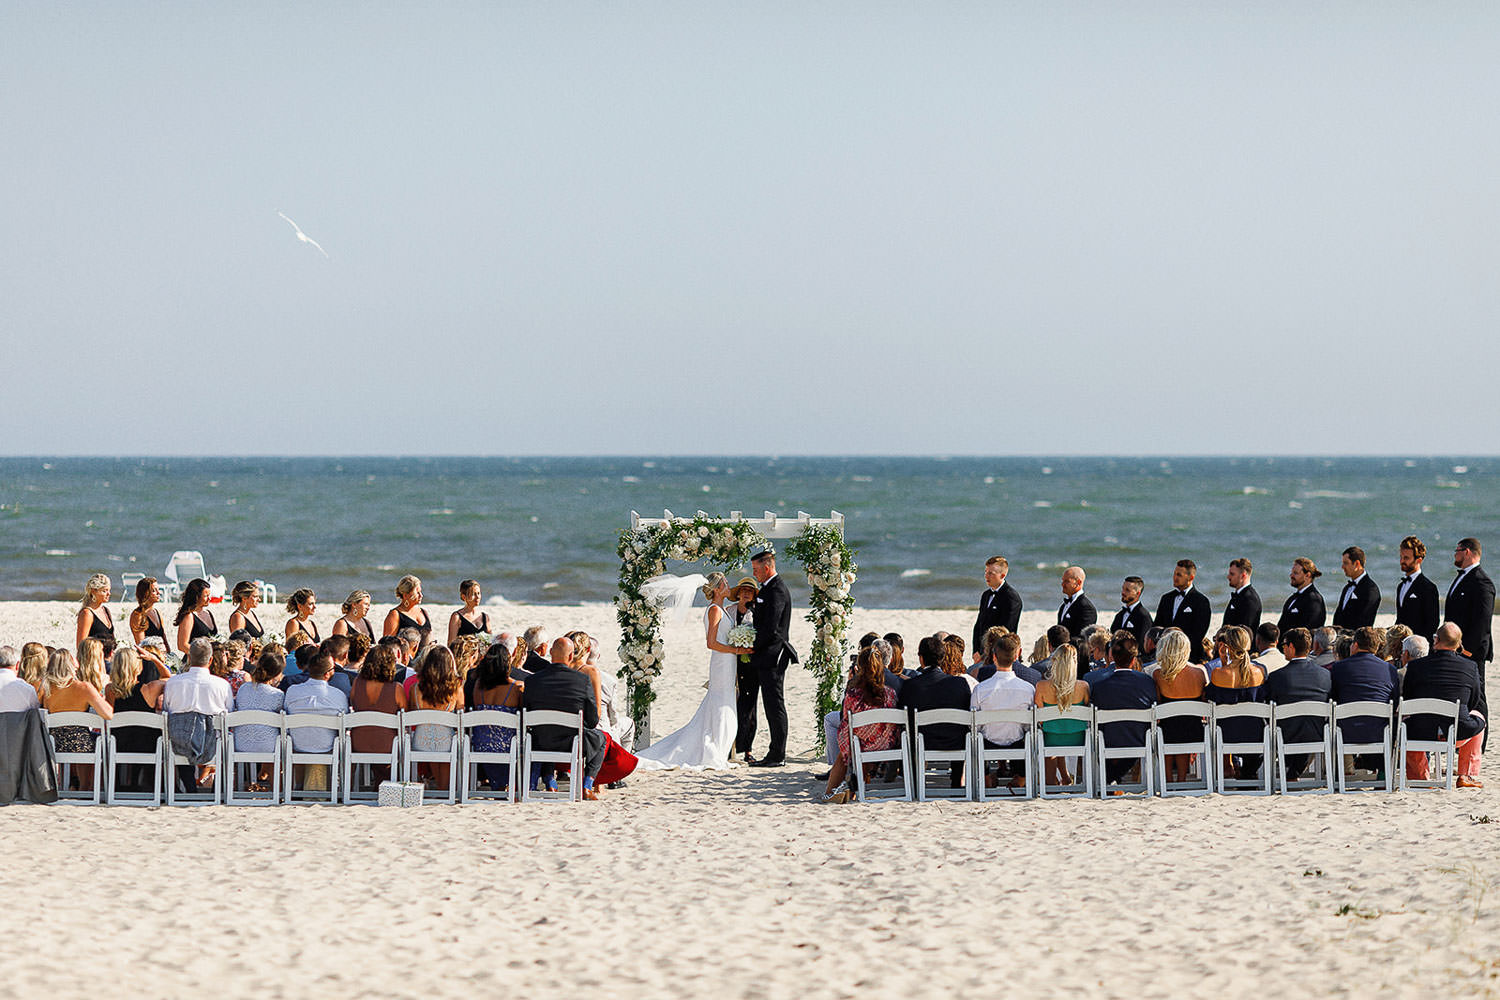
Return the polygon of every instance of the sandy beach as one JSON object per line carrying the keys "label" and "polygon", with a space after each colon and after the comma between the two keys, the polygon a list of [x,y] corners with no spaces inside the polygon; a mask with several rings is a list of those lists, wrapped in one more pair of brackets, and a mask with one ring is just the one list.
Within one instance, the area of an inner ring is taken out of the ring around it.
{"label": "sandy beach", "polygon": [[[1018,991],[1023,995],[1406,996],[1440,989],[1453,996],[1500,996],[1500,806],[1495,773],[1483,791],[1114,802],[947,803],[820,806],[813,799],[811,678],[795,670],[787,675],[793,746],[803,759],[785,770],[639,774],[599,804],[419,808],[113,809],[20,806],[0,810],[0,831],[14,860],[0,868],[0,889],[13,908],[8,945],[0,954],[0,996],[73,995],[180,996],[208,988],[224,996],[438,996],[509,995],[827,997]],[[653,718],[658,735],[689,718],[701,695],[705,667],[694,623],[667,628],[668,666]],[[69,640],[73,605],[0,603],[0,642]],[[615,645],[611,607],[491,607],[498,623],[583,628]],[[973,612],[859,609],[851,633],[969,628]],[[1021,626],[1029,643],[1048,615],[1029,611]],[[792,640],[805,650],[811,633],[798,621]]]}

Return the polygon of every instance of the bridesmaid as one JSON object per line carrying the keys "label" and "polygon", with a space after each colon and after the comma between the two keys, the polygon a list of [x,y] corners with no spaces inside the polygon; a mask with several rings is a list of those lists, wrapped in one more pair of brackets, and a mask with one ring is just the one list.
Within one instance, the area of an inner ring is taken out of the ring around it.
{"label": "bridesmaid", "polygon": [[375,641],[374,630],[367,617],[371,606],[371,596],[366,590],[356,590],[351,592],[341,607],[343,615],[333,626],[332,635],[346,635],[359,634],[370,640],[372,646]]}
{"label": "bridesmaid", "polygon": [[78,612],[74,649],[79,648],[84,640],[90,638],[101,640],[109,639],[112,645],[116,638],[112,618],[106,605],[111,595],[111,584],[108,576],[97,572],[87,580],[85,596]]}
{"label": "bridesmaid", "polygon": [[215,637],[219,631],[211,611],[207,609],[209,601],[209,584],[203,578],[195,578],[189,582],[184,590],[179,608],[174,620],[177,631],[177,646],[179,654],[185,656],[192,640],[201,637]]}
{"label": "bridesmaid", "polygon": [[298,631],[302,631],[314,642],[322,642],[315,622],[311,618],[317,606],[315,593],[311,589],[302,588],[295,591],[286,603],[286,610],[294,615],[286,622],[284,634],[288,639]]}
{"label": "bridesmaid", "polygon": [[490,625],[487,612],[479,612],[478,617],[474,614],[481,599],[481,587],[477,581],[471,579],[462,581],[460,585],[460,595],[465,607],[454,611],[450,617],[447,643],[451,646],[459,637],[490,632]]}
{"label": "bridesmaid", "polygon": [[261,602],[261,589],[254,581],[241,581],[235,585],[231,593],[234,609],[230,616],[228,626],[230,633],[243,630],[254,639],[261,639],[264,635],[264,629],[254,610]]}
{"label": "bridesmaid", "polygon": [[166,647],[167,638],[159,611],[154,610],[161,598],[161,590],[155,577],[146,577],[138,581],[135,589],[136,607],[129,615],[128,624],[133,642],[138,646],[148,637],[160,638]]}
{"label": "bridesmaid", "polygon": [[421,633],[419,649],[424,648],[429,644],[432,627],[429,615],[420,605],[423,596],[420,579],[413,575],[406,575],[399,580],[395,590],[399,603],[386,616],[383,624],[382,637],[395,635],[403,628],[412,627]]}

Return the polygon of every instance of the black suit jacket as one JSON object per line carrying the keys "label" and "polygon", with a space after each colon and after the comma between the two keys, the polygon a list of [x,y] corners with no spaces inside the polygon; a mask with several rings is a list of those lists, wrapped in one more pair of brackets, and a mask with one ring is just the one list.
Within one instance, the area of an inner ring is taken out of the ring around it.
{"label": "black suit jacket", "polygon": [[791,599],[785,583],[778,574],[763,584],[751,608],[756,630],[750,664],[759,672],[768,672],[784,668],[788,662],[797,662],[797,653],[788,640],[791,615]]}
{"label": "black suit jacket", "polygon": [[1305,628],[1311,630],[1323,627],[1326,620],[1326,610],[1324,600],[1315,585],[1310,585],[1305,592],[1299,593],[1295,592],[1285,601],[1278,623],[1278,628],[1283,635],[1289,630],[1295,628]]}
{"label": "black suit jacket", "polygon": [[[935,708],[954,708],[968,711],[971,703],[971,689],[964,677],[947,675],[937,667],[925,667],[914,676],[905,680],[898,696],[898,706],[914,712]],[[950,750],[963,748],[968,729],[955,724],[928,724],[921,729],[928,749]]]}
{"label": "black suit jacket", "polygon": [[982,653],[982,640],[988,628],[1001,625],[1013,633],[1017,632],[1022,608],[1021,596],[1007,581],[996,590],[987,590],[980,596],[978,613],[973,631],[972,651]]}
{"label": "black suit jacket", "polygon": [[1251,633],[1252,640],[1261,620],[1263,611],[1261,599],[1252,584],[1246,584],[1238,594],[1232,594],[1223,614],[1222,625],[1226,626],[1235,625],[1247,628]]}
{"label": "black suit jacket", "polygon": [[[1380,603],[1381,596],[1379,587],[1367,573],[1357,582],[1349,580],[1342,589],[1333,619],[1333,625],[1339,628],[1352,630],[1373,625]],[[1344,602],[1344,594],[1352,590],[1352,594]]]}
{"label": "black suit jacket", "polygon": [[[1488,714],[1476,664],[1467,657],[1451,650],[1436,650],[1428,656],[1409,662],[1402,688],[1402,699],[1431,698],[1459,702],[1458,739],[1467,739],[1479,733],[1485,722],[1469,713],[1477,711],[1486,718]],[[1415,739],[1428,740],[1439,739],[1446,735],[1446,727],[1434,716],[1413,716],[1408,723],[1408,734]]]}
{"label": "black suit jacket", "polygon": [[1115,614],[1110,627],[1111,634],[1123,629],[1130,631],[1135,637],[1139,648],[1143,654],[1146,633],[1152,626],[1152,619],[1142,603],[1137,601],[1128,614],[1122,609]]}
{"label": "black suit jacket", "polygon": [[[522,703],[525,710],[548,710],[572,713],[582,712],[585,729],[596,729],[599,723],[598,707],[591,682],[580,672],[559,664],[545,663],[532,672],[524,687]],[[543,726],[533,730],[533,743],[536,749],[547,751],[565,751],[569,748],[573,732],[565,727],[555,726]]]}
{"label": "black suit jacket", "polygon": [[1076,637],[1080,635],[1085,627],[1096,623],[1098,617],[1096,608],[1081,590],[1066,611],[1066,616],[1059,613],[1057,623],[1067,628],[1071,637]]}
{"label": "black suit jacket", "polygon": [[[1288,705],[1301,702],[1329,702],[1332,697],[1332,678],[1329,669],[1314,664],[1310,658],[1291,659],[1283,668],[1267,674],[1264,686],[1268,700],[1279,705]],[[1280,725],[1285,741],[1295,743],[1314,742],[1321,738],[1324,721],[1309,717],[1291,719]]]}
{"label": "black suit jacket", "polygon": [[1466,575],[1456,588],[1451,588],[1445,603],[1444,620],[1453,622],[1459,626],[1463,635],[1463,648],[1480,664],[1492,661],[1491,624],[1495,601],[1495,586],[1481,566],[1476,565]]}
{"label": "black suit jacket", "polygon": [[[1422,573],[1414,577],[1403,599],[1399,600],[1396,611],[1396,623],[1410,627],[1413,634],[1431,640],[1440,622],[1438,587]],[[1395,592],[1400,597],[1400,582],[1398,581]]]}
{"label": "black suit jacket", "polygon": [[1188,592],[1174,616],[1173,607],[1177,590],[1169,590],[1160,600],[1154,624],[1161,628],[1176,627],[1183,631],[1190,639],[1191,645],[1190,662],[1201,663],[1206,659],[1202,649],[1202,641],[1208,631],[1212,611],[1208,598],[1195,586]]}

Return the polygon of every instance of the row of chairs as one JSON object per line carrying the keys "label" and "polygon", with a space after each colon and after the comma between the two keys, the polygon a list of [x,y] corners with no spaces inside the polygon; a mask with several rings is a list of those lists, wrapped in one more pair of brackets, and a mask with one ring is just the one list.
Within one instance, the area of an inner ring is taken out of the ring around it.
{"label": "row of chairs", "polygon": [[[937,798],[982,801],[996,798],[1133,797],[1222,794],[1325,793],[1415,787],[1455,787],[1458,702],[1414,698],[1394,706],[1381,702],[1216,705],[1206,701],[1175,701],[1140,710],[1107,710],[1075,705],[1067,714],[1055,706],[983,711],[876,709],[855,713],[850,720],[851,769],[857,800],[924,801]],[[1047,744],[1042,724],[1059,719],[1081,720],[1086,726],[1082,745]],[[899,727],[896,747],[869,752],[860,745],[859,728],[879,723]],[[923,730],[932,725],[961,726],[967,732],[961,749],[929,749]],[[1418,715],[1447,720],[1447,738],[1436,741],[1415,740],[1408,734],[1407,718]],[[1024,788],[987,789],[984,777],[988,765],[1002,761],[1022,771]],[[1133,746],[1107,746],[1103,727],[1116,722],[1144,725],[1145,741]],[[1017,747],[987,747],[982,727],[1006,723],[1022,726],[1024,736]],[[1438,768],[1429,779],[1406,779],[1404,763],[1408,751],[1436,755]],[[1263,759],[1258,777],[1229,776],[1220,762],[1224,756],[1256,755]],[[1379,741],[1355,742],[1346,739],[1340,722],[1367,718],[1382,731]],[[1260,738],[1246,743],[1227,740],[1223,726],[1232,720],[1260,720]],[[1322,722],[1320,738],[1304,742],[1288,741],[1282,729],[1295,719]],[[1178,719],[1199,721],[1200,737],[1187,742],[1172,742],[1162,723]],[[1063,758],[1078,777],[1072,785],[1047,784],[1045,759]],[[1378,756],[1382,766],[1373,777],[1360,778],[1344,766],[1346,755]],[[1196,755],[1188,780],[1168,781],[1167,756]],[[1110,761],[1129,761],[1134,779],[1106,786],[1106,770]],[[1290,756],[1309,757],[1309,775],[1289,779],[1287,761]],[[899,769],[900,781],[866,781],[865,764],[877,772]],[[960,787],[934,786],[933,779],[945,779],[958,764],[965,774]]]}
{"label": "row of chairs", "polygon": [[[271,805],[297,802],[352,803],[374,801],[379,793],[373,769],[379,767],[392,777],[412,781],[423,764],[448,764],[449,780],[446,789],[425,789],[423,798],[451,803],[487,799],[508,801],[546,799],[582,800],[583,714],[536,710],[511,713],[488,709],[456,712],[414,710],[392,714],[365,710],[337,715],[293,714],[253,710],[231,711],[215,718],[218,738],[213,784],[209,790],[179,790],[176,768],[194,766],[174,752],[168,733],[169,715],[149,712],[120,712],[108,721],[88,712],[42,712],[59,773],[59,798],[91,804],[182,805]],[[567,752],[538,750],[533,747],[533,730],[539,726],[565,727],[575,733]],[[85,727],[98,734],[88,752],[58,751],[54,735],[59,727]],[[234,733],[246,725],[272,729],[272,749],[265,751],[237,750]],[[483,725],[511,731],[508,752],[475,750],[474,729]],[[126,726],[155,732],[154,748],[148,752],[128,752],[118,749],[117,733]],[[568,769],[559,790],[539,789],[516,778],[544,765]],[[376,752],[355,751],[352,730],[364,726],[391,733],[389,747]],[[452,732],[446,750],[423,750],[414,738],[416,726],[440,726]],[[296,776],[302,764],[327,767],[328,788],[299,787]],[[508,778],[503,788],[481,787],[479,765],[507,766]],[[314,732],[323,732],[331,747],[318,753],[296,748]],[[122,780],[122,767],[151,774],[149,790],[125,787],[142,783]],[[86,788],[70,789],[71,776],[77,768],[92,768]],[[270,772],[269,785],[258,780],[262,772]]]}

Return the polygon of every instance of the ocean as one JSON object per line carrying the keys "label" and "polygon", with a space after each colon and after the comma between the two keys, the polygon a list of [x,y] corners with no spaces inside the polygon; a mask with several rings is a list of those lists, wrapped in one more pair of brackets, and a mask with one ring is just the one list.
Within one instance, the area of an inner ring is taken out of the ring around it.
{"label": "ocean", "polygon": [[[429,607],[457,606],[460,579],[478,578],[490,600],[553,604],[613,601],[617,584],[616,539],[634,509],[645,515],[774,511],[782,515],[844,513],[859,567],[855,601],[868,607],[971,608],[981,590],[984,559],[1002,553],[1028,608],[1055,607],[1062,567],[1081,564],[1096,605],[1110,608],[1124,575],[1144,577],[1150,604],[1168,585],[1177,558],[1197,560],[1200,587],[1222,608],[1228,559],[1246,556],[1268,609],[1285,599],[1290,560],[1307,554],[1325,571],[1324,594],[1340,587],[1339,553],[1351,543],[1364,547],[1391,611],[1400,538],[1415,533],[1431,548],[1426,571],[1443,588],[1451,577],[1451,544],[1467,534],[1500,546],[1500,513],[1494,500],[1500,463],[1491,458],[1174,458],[646,457],[624,458],[0,458],[0,600],[76,599],[92,572],[109,573],[119,600],[121,572],[161,573],[174,549],[199,549],[211,573],[271,581],[284,594],[306,585],[331,605],[358,587],[391,602],[395,581],[406,572],[420,575]],[[794,600],[805,601],[806,583],[790,571]]]}

